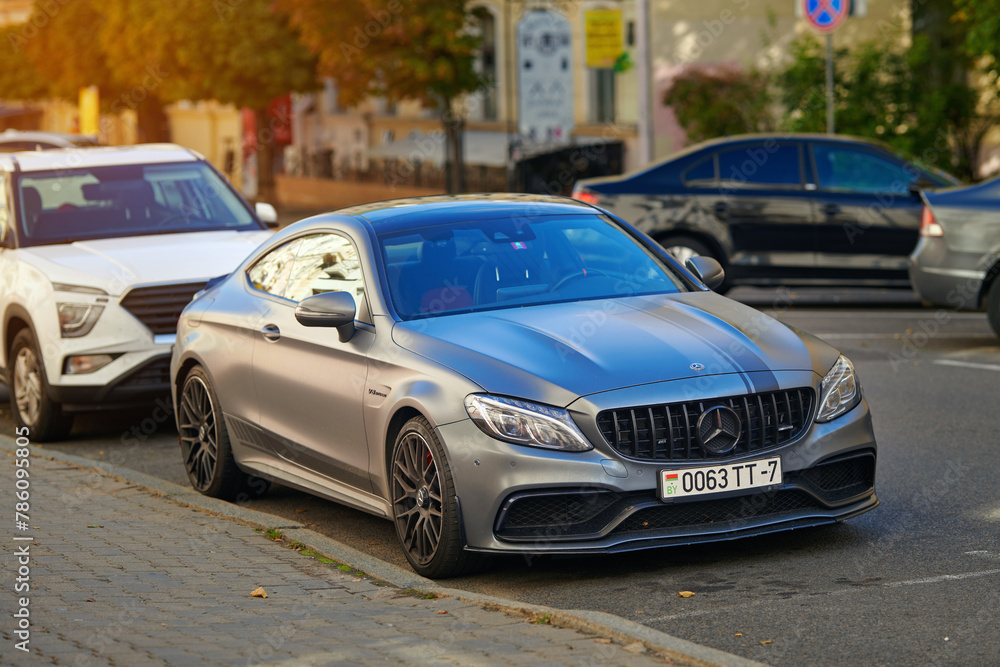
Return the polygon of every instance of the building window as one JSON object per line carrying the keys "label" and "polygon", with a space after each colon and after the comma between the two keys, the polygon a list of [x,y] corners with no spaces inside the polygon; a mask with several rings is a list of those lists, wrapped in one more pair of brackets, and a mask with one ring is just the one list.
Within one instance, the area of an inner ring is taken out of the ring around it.
{"label": "building window", "polygon": [[595,68],[590,70],[591,105],[592,115],[591,121],[597,123],[615,123],[615,99],[616,95],[615,84],[615,71],[610,68]]}
{"label": "building window", "polygon": [[495,18],[491,12],[482,7],[474,10],[473,17],[474,28],[482,38],[476,60],[476,67],[484,82],[484,86],[477,93],[480,108],[469,115],[480,120],[497,120],[497,27]]}

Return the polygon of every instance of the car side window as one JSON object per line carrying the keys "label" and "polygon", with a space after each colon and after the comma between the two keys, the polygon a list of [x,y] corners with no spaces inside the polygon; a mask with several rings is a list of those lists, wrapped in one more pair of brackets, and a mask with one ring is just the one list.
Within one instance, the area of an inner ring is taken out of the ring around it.
{"label": "car side window", "polygon": [[686,185],[709,185],[714,183],[716,179],[715,160],[715,153],[690,166],[684,173],[683,178]]}
{"label": "car side window", "polygon": [[731,184],[755,186],[797,186],[801,184],[800,152],[797,144],[779,144],[775,142],[765,142],[758,145],[751,145],[720,152],[718,156],[719,162],[719,176],[722,181]]}
{"label": "car side window", "polygon": [[303,238],[294,263],[289,275],[284,297],[297,302],[310,296],[326,292],[341,291],[348,292],[354,297],[359,319],[365,322],[367,318],[361,316],[368,310],[365,302],[365,288],[360,262],[356,248],[348,238],[336,233],[324,233]]}
{"label": "car side window", "polygon": [[276,296],[283,297],[302,239],[296,239],[274,249],[259,259],[248,271],[248,277],[252,286],[256,289]]}
{"label": "car side window", "polygon": [[897,163],[871,153],[832,145],[818,143],[813,145],[813,151],[819,187],[824,190],[847,192],[906,194],[909,185],[919,177],[917,170],[904,164]]}

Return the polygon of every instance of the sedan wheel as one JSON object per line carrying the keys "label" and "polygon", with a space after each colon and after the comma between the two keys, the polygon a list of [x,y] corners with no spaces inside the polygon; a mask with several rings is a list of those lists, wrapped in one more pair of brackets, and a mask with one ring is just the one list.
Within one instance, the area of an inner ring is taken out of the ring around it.
{"label": "sedan wheel", "polygon": [[30,330],[22,329],[15,337],[10,350],[10,358],[14,362],[9,366],[8,379],[12,411],[19,427],[27,428],[32,439],[41,442],[61,439],[68,434],[72,426],[73,416],[63,413],[61,406],[49,399],[44,367]]}
{"label": "sedan wheel", "polygon": [[458,509],[449,463],[435,434],[424,417],[415,417],[406,423],[397,437],[392,456],[390,484],[394,523],[405,554],[414,569],[423,576],[441,578],[467,573],[481,566],[485,560],[479,555],[463,550]]}
{"label": "sedan wheel", "polygon": [[228,433],[219,406],[218,398],[206,373],[201,367],[195,367],[186,378],[178,402],[178,422],[179,440],[186,469],[192,486],[202,494],[228,500],[246,499],[262,494],[267,488],[267,482],[248,475],[239,469],[233,456]]}
{"label": "sedan wheel", "polygon": [[1000,278],[996,278],[992,284],[987,295],[986,302],[987,317],[993,331],[1000,337]]}

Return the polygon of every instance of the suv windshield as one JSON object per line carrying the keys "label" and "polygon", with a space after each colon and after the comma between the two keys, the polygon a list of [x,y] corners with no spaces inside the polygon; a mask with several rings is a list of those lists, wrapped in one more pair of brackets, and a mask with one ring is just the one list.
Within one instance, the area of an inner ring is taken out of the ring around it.
{"label": "suv windshield", "polygon": [[610,220],[594,215],[502,219],[441,225],[384,234],[379,237],[391,298],[398,315],[405,320],[444,314],[646,294],[674,293],[684,289],[682,279],[660,258]]}
{"label": "suv windshield", "polygon": [[21,244],[26,246],[67,243],[79,240],[218,230],[256,230],[262,228],[240,200],[211,168],[201,162],[150,164],[68,169],[22,173],[19,179]]}

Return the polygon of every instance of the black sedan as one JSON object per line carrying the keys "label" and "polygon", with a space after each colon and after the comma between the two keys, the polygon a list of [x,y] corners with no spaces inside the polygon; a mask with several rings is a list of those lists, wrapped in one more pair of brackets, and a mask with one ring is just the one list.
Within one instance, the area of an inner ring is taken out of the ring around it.
{"label": "black sedan", "polygon": [[905,161],[877,142],[832,135],[761,135],[727,137],[695,145],[661,162],[626,175],[579,181],[572,196],[609,210],[651,236],[682,261],[693,255],[711,255],[725,267],[728,285],[798,285],[908,287],[907,259],[917,242],[922,206],[920,189],[959,184],[952,176]]}
{"label": "black sedan", "polygon": [[1000,208],[1000,178],[973,186],[923,193],[924,206],[919,242],[911,257],[910,274],[914,287],[923,298],[935,304],[961,310],[976,310],[985,307],[991,327],[1000,336]]}

